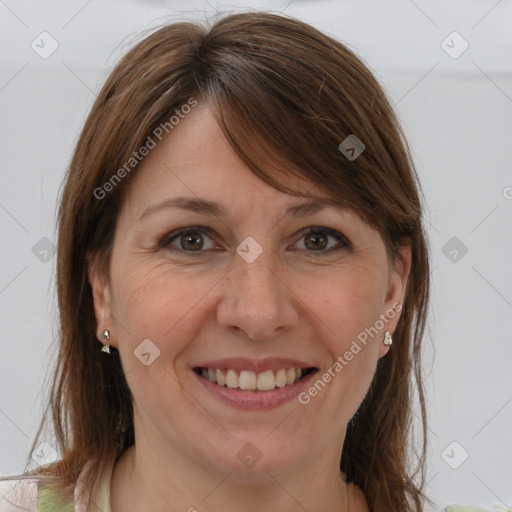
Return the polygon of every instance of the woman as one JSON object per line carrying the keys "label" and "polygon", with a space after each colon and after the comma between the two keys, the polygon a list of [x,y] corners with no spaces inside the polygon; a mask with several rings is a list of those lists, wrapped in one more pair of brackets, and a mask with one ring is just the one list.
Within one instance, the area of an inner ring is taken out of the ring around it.
{"label": "woman", "polygon": [[[368,69],[347,47],[298,20],[278,15],[254,12],[225,16],[208,29],[188,22],[165,26],[136,45],[117,65],[100,93],[85,124],[68,171],[60,205],[57,274],[60,315],[60,350],[49,404],[61,458],[26,474],[9,499],[25,496],[29,510],[169,511],[266,510],[420,511],[426,499],[422,492],[426,439],[420,352],[429,298],[429,261],[417,178],[403,133],[384,93]],[[420,454],[415,467],[408,466],[413,377],[418,393],[423,429]]]}

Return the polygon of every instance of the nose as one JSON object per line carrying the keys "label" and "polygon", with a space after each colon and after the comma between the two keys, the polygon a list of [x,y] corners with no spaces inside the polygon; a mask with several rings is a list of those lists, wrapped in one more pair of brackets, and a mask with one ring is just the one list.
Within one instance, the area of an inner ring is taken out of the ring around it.
{"label": "nose", "polygon": [[248,263],[236,253],[234,258],[233,267],[222,282],[222,297],[217,309],[217,322],[226,329],[245,332],[248,337],[253,340],[262,340],[280,337],[286,332],[294,328],[299,319],[298,304],[300,302],[280,269],[270,251],[264,250],[255,261]]}

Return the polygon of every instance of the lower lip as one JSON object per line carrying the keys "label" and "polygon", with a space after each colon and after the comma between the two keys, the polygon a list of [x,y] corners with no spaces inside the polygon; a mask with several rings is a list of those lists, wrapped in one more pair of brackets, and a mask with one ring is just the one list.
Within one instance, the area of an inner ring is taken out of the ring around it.
{"label": "lower lip", "polygon": [[300,380],[293,384],[267,391],[252,391],[229,388],[225,386],[221,386],[206,379],[194,372],[195,376],[200,380],[201,384],[217,398],[228,405],[238,409],[247,410],[270,410],[279,407],[285,403],[297,398],[301,391],[308,385],[310,380],[313,379],[317,371],[313,371]]}

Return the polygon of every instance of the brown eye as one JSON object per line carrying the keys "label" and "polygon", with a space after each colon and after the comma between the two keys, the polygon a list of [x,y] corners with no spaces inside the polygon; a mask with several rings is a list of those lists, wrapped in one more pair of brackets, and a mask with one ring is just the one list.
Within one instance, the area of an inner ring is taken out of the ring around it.
{"label": "brown eye", "polygon": [[323,250],[328,244],[328,236],[322,233],[308,233],[305,237],[305,244],[308,249],[314,249],[314,250],[318,249]]}
{"label": "brown eye", "polygon": [[[343,249],[351,247],[350,244],[343,235],[333,230],[326,228],[311,228],[302,236],[301,240],[304,240],[304,246],[306,251],[312,253],[317,253],[318,256],[324,255]],[[331,240],[337,241],[337,244],[332,244]]]}
{"label": "brown eye", "polygon": [[[164,248],[176,252],[188,253],[190,255],[199,255],[206,250],[211,250],[216,247],[214,242],[209,234],[212,231],[206,227],[198,226],[200,227],[193,227],[183,228],[166,235],[159,244],[159,248]],[[297,248],[315,256],[324,256],[343,249],[351,249],[351,244],[342,234],[328,228],[314,227],[302,235],[301,240],[304,240],[303,247]]]}
{"label": "brown eye", "polygon": [[[195,227],[191,228],[184,228],[173,232],[163,238],[159,245],[159,248],[165,248],[174,251],[190,253],[196,253],[200,254],[204,250],[212,249],[216,246],[208,234],[210,232],[209,228],[203,227]],[[205,238],[210,240],[209,245],[205,247]]]}
{"label": "brown eye", "polygon": [[203,247],[204,243],[202,239],[202,235],[198,235],[196,232],[192,232],[192,234],[185,234],[180,236],[180,244],[182,249],[188,250],[192,250],[194,251],[199,250]]}

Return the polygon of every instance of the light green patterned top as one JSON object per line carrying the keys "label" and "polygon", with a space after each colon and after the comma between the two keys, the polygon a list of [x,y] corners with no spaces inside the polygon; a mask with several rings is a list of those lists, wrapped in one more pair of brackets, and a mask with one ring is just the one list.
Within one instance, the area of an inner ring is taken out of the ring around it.
{"label": "light green patterned top", "polygon": [[74,504],[67,499],[63,498],[57,491],[50,486],[45,486],[39,485],[38,504],[38,512],[74,512]]}
{"label": "light green patterned top", "polygon": [[[490,512],[489,510],[480,507],[468,505],[447,505],[444,510],[446,512]],[[512,512],[512,509],[500,506],[501,505],[494,505],[494,512]]]}
{"label": "light green patterned top", "polygon": [[[85,497],[81,495],[83,489],[82,480],[87,470],[87,465],[79,476],[75,489],[73,501],[63,496],[54,488],[48,485],[40,485],[38,497],[38,512],[86,512],[85,501]],[[105,473],[102,478],[97,496],[93,501],[95,506],[94,507],[95,512],[111,512],[110,503],[110,484],[113,468],[113,464]]]}

